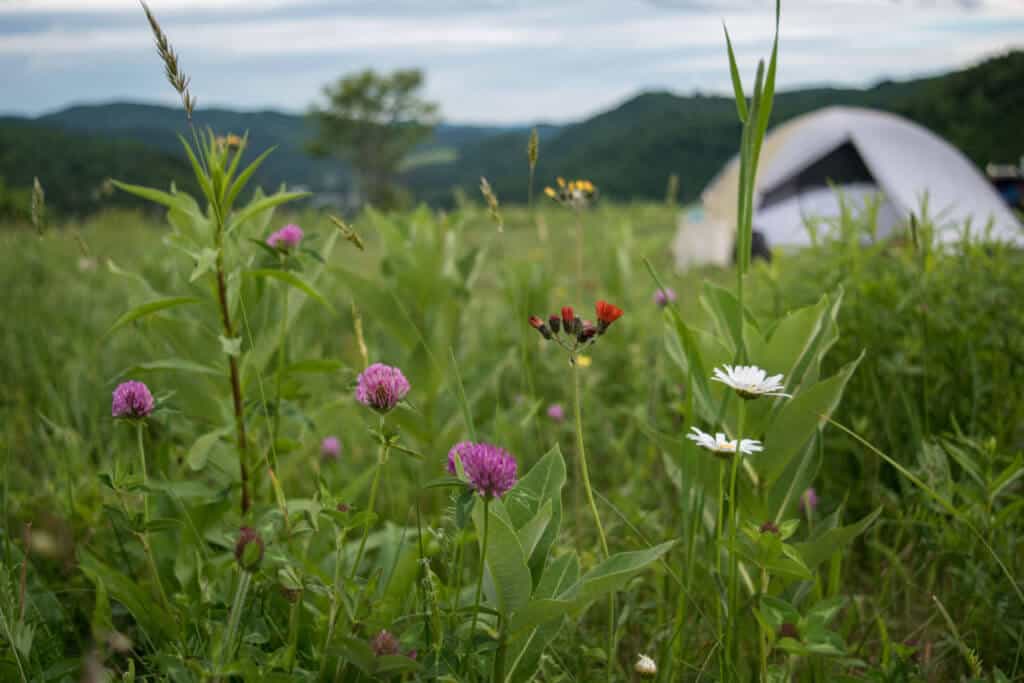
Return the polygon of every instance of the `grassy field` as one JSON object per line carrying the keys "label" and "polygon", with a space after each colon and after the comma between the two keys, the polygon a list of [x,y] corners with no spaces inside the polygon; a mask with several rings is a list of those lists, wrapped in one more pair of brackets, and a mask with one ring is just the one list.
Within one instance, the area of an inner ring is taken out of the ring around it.
{"label": "grassy field", "polygon": [[[11,680],[493,680],[498,658],[508,681],[640,680],[634,666],[641,653],[656,660],[659,680],[1022,680],[1021,571],[1021,315],[1005,305],[1022,280],[1016,253],[964,245],[948,251],[896,244],[862,248],[854,224],[823,246],[755,265],[746,278],[745,344],[750,360],[785,375],[791,399],[737,400],[706,377],[735,354],[734,270],[674,274],[668,249],[677,211],[657,204],[601,205],[583,212],[582,281],[577,276],[576,212],[550,203],[536,212],[504,208],[502,232],[482,206],[451,213],[362,214],[351,226],[366,248],[362,251],[321,214],[266,215],[246,229],[256,239],[291,221],[306,230],[301,250],[284,260],[240,236],[228,286],[237,335],[224,338],[213,271],[174,248],[174,233],[160,216],[113,212],[44,233],[12,228],[0,233],[3,284],[2,513],[0,679]],[[526,319],[572,305],[586,319],[599,298],[626,311],[577,362],[582,420],[575,432],[573,377],[566,353],[531,329]],[[485,503],[444,471],[448,450],[467,439],[501,445],[518,460],[520,483],[500,502]],[[400,367],[411,385],[406,406],[381,417],[352,398],[356,376],[374,361]],[[761,440],[765,448],[736,469],[683,437],[692,426]],[[111,419],[110,392],[125,379],[145,381],[158,408],[143,424]],[[228,355],[239,360],[251,508],[243,511]],[[266,551],[252,573],[231,555],[242,525],[257,530]],[[667,309],[655,305],[653,273],[678,296]],[[482,546],[489,555],[479,617],[474,617]],[[595,507],[581,478],[580,438],[585,445]],[[322,457],[321,440],[339,438],[340,457]]]}

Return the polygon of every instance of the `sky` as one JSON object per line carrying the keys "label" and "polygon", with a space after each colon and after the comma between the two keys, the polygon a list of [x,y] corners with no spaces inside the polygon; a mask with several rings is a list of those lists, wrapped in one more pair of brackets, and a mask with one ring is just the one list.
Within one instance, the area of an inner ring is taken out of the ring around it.
{"label": "sky", "polygon": [[[507,124],[573,121],[605,109],[643,90],[725,93],[731,90],[721,22],[727,23],[747,83],[752,81],[757,59],[770,51],[775,0],[149,0],[178,55],[200,105],[303,112],[318,100],[323,85],[355,70],[418,67],[426,73],[425,95],[440,104],[442,115],[449,122]],[[783,0],[778,87],[828,84],[867,86],[882,80],[928,75],[963,67],[1012,48],[1024,48],[1024,0]],[[149,28],[136,0],[0,0],[0,113],[34,115],[77,104],[122,100],[175,103],[176,95],[165,81]]]}

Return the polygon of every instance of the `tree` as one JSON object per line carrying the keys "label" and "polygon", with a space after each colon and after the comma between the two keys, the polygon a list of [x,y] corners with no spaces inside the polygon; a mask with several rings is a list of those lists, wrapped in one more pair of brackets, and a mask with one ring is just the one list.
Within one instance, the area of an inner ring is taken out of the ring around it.
{"label": "tree", "polygon": [[317,136],[310,144],[310,151],[316,156],[336,156],[347,160],[352,164],[368,201],[379,206],[388,206],[396,203],[398,191],[394,184],[394,178],[401,163],[416,146],[430,137],[437,120],[438,105],[421,98],[419,93],[424,81],[422,72],[416,69],[398,70],[388,74],[379,74],[370,69],[345,77],[324,88],[325,107],[314,105],[311,115],[317,127]]}

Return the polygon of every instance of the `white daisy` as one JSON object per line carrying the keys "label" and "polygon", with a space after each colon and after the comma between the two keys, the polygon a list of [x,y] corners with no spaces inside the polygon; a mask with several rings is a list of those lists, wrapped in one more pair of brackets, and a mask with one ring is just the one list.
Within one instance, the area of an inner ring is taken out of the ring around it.
{"label": "white daisy", "polygon": [[[691,427],[691,433],[686,436],[700,446],[715,453],[728,454],[734,454],[737,450],[737,441],[728,439],[724,433],[718,433],[713,436],[695,427]],[[743,439],[739,446],[740,453],[749,455],[763,451],[763,446],[760,441],[749,439]]]}
{"label": "white daisy", "polygon": [[635,672],[639,674],[643,677],[652,677],[657,675],[657,667],[655,661],[645,654],[640,654],[634,668]]}
{"label": "white daisy", "polygon": [[756,366],[732,366],[727,364],[719,368],[715,368],[712,380],[720,382],[732,388],[744,399],[752,399],[763,395],[771,396],[792,397],[782,391],[785,387],[782,374],[768,376],[765,370]]}

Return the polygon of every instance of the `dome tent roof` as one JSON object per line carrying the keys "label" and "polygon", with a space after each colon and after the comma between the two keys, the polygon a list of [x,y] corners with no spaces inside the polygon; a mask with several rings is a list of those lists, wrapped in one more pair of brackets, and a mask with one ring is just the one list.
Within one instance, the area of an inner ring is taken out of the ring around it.
{"label": "dome tent roof", "polygon": [[[771,245],[802,245],[809,242],[802,225],[793,225],[795,218],[838,214],[839,201],[834,191],[832,202],[823,200],[823,191],[831,185],[845,194],[847,189],[862,200],[873,190],[884,196],[881,214],[891,223],[880,227],[879,235],[917,209],[927,197],[930,215],[939,219],[940,240],[956,240],[967,221],[978,233],[991,222],[990,238],[1024,245],[1024,231],[1015,216],[973,164],[949,143],[927,129],[897,115],[869,109],[849,107],[829,107],[799,117],[771,130],[763,142],[754,201],[754,226],[763,232]],[[689,230],[707,229],[735,231],[739,163],[736,157],[706,187],[701,198],[708,221],[705,226],[686,226]],[[723,263],[731,259],[731,252],[720,256]]]}

